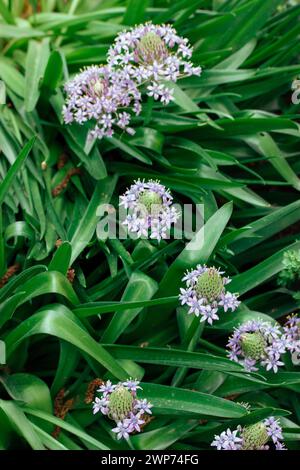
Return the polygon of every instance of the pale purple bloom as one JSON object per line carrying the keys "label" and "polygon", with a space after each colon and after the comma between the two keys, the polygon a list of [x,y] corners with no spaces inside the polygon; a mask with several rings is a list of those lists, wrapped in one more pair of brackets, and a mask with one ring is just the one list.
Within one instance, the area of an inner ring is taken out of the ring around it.
{"label": "pale purple bloom", "polygon": [[105,396],[102,398],[95,397],[95,401],[93,403],[93,414],[95,414],[101,411],[101,413],[106,415],[108,411],[108,407],[107,406],[109,401],[107,397],[108,396]]}
{"label": "pale purple bloom", "polygon": [[222,432],[219,436],[215,434],[214,440],[211,444],[211,446],[216,447],[218,451],[219,450],[241,450],[242,444],[242,439],[238,435],[239,430],[237,429],[233,431],[232,431],[228,428],[227,430]]}
{"label": "pale purple bloom", "polygon": [[140,424],[141,425],[145,423],[145,422],[141,417],[139,413],[137,414],[131,413],[129,418],[124,421],[127,425],[130,433],[131,432],[135,431],[137,432],[141,432]]}
{"label": "pale purple bloom", "polygon": [[293,315],[289,317],[288,318],[283,328],[284,330],[284,337],[286,345],[286,349],[293,353],[294,352],[300,352],[300,319],[297,315]]}
{"label": "pale purple bloom", "polygon": [[164,104],[168,104],[172,99],[172,92],[160,83],[164,80],[175,82],[181,77],[201,74],[201,67],[194,67],[190,60],[192,55],[192,48],[189,44],[187,39],[181,37],[177,34],[176,30],[169,25],[155,25],[150,22],[133,27],[127,31],[120,33],[116,38],[114,43],[110,48],[108,54],[108,63],[115,71],[120,69],[125,70],[129,77],[134,79],[140,84],[146,82],[147,86],[146,91],[149,96],[153,96],[155,100],[159,100]]}
{"label": "pale purple bloom", "polygon": [[151,415],[152,404],[147,401],[147,399],[137,399],[137,392],[142,389],[138,380],[134,380],[131,378],[127,380],[114,385],[109,380],[104,384],[102,384],[98,391],[103,394],[99,397],[95,397],[93,404],[93,414],[100,412],[105,416],[115,421],[117,425],[112,431],[117,434],[117,438],[118,440],[122,438],[128,439],[130,434],[134,432],[141,432],[141,427],[145,422],[146,415]]}
{"label": "pale purple bloom", "polygon": [[127,70],[113,70],[107,66],[90,66],[85,69],[65,85],[66,99],[66,103],[63,108],[63,117],[66,124],[76,122],[81,125],[88,121],[94,122],[94,127],[90,132],[90,137],[100,139],[105,136],[110,138],[114,133],[115,128],[132,132],[128,126],[131,119],[131,114],[125,110],[132,108],[134,113],[138,115],[141,110],[140,99],[141,101],[141,94],[137,87],[136,83],[128,74]]}
{"label": "pale purple bloom", "polygon": [[134,234],[139,238],[148,236],[159,241],[162,239],[168,238],[171,227],[178,219],[179,215],[172,205],[173,199],[169,191],[158,181],[154,181],[150,180],[146,182],[138,179],[120,198],[120,206],[124,206],[125,209],[128,209],[128,213],[122,224],[128,226],[128,231]]}
{"label": "pale purple bloom", "polygon": [[239,306],[240,302],[239,300],[238,302],[236,295],[231,293],[232,292],[221,293],[221,298],[219,302],[219,305],[223,307],[224,311],[226,312],[230,309],[233,311]]}
{"label": "pale purple bloom", "polygon": [[227,346],[230,350],[228,354],[229,358],[243,365],[246,371],[257,371],[257,365],[263,366],[268,371],[278,372],[278,367],[285,365],[281,360],[281,355],[286,352],[286,348],[285,341],[279,327],[268,322],[257,320],[251,320],[235,328],[233,334],[229,339]]}
{"label": "pale purple bloom", "polygon": [[278,420],[273,417],[271,417],[264,420],[264,424],[266,425],[267,432],[268,434],[272,439],[274,443],[279,442],[277,441],[283,440],[282,429]]}
{"label": "pale purple bloom", "polygon": [[112,393],[116,386],[117,385],[112,384],[112,383],[109,379],[106,383],[102,384],[98,390],[96,391],[103,393],[104,397],[105,396],[108,394]]}
{"label": "pale purple bloom", "polygon": [[[256,443],[255,431],[249,441],[249,433],[246,432],[250,427],[243,427],[239,426],[233,431],[228,428],[219,435],[215,435],[211,446],[215,447],[219,450],[268,450],[271,448],[266,443],[262,444],[260,436]],[[265,430],[266,434],[266,442],[268,439],[267,435],[274,443],[276,450],[286,450],[283,442],[282,429],[278,421],[273,416],[257,424]]]}
{"label": "pale purple bloom", "polygon": [[136,393],[138,389],[142,389],[141,385],[140,387],[139,384],[140,382],[136,380],[131,379],[127,380],[129,381],[123,382],[123,386],[124,386],[129,390],[134,393]]}
{"label": "pale purple bloom", "polygon": [[229,309],[234,312],[241,302],[237,299],[237,295],[226,291],[226,286],[230,280],[222,275],[225,273],[213,267],[210,268],[205,265],[197,265],[196,268],[186,272],[182,280],[186,283],[186,288],[180,288],[179,300],[181,301],[181,305],[187,305],[189,308],[188,313],[201,317],[200,322],[206,321],[211,325],[214,321],[219,319],[218,311],[222,308],[226,313]]}
{"label": "pale purple bloom", "polygon": [[212,307],[211,305],[207,305],[205,306],[201,306],[200,312],[201,314],[201,318],[200,322],[206,321],[208,322],[211,326],[214,320],[219,320],[219,316],[217,315],[218,309],[217,307]]}
{"label": "pale purple bloom", "polygon": [[135,409],[142,413],[152,414],[151,408],[154,406],[145,399],[141,399],[143,400],[137,400],[135,405]]}
{"label": "pale purple bloom", "polygon": [[129,433],[131,432],[129,428],[129,424],[125,421],[121,422],[122,421],[118,422],[116,427],[112,429],[112,433],[113,432],[117,434],[117,439],[120,440],[121,438],[128,439],[129,437]]}

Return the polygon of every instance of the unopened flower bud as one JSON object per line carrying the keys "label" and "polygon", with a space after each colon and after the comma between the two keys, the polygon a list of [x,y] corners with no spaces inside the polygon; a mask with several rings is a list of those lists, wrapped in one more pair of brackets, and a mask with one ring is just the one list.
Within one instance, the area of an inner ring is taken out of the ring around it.
{"label": "unopened flower bud", "polygon": [[117,421],[121,421],[126,418],[133,409],[133,405],[134,399],[132,395],[128,389],[121,385],[117,387],[111,394],[109,398],[109,417]]}

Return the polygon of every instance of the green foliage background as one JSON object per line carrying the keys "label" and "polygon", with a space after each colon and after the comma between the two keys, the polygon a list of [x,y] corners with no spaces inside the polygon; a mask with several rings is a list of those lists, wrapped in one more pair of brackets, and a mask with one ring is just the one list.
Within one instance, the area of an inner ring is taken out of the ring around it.
{"label": "green foliage background", "polygon": [[[153,403],[154,418],[142,433],[132,437],[130,445],[136,449],[208,449],[215,433],[272,415],[280,416],[288,449],[299,449],[300,429],[300,370],[286,357],[286,366],[277,374],[249,374],[226,358],[225,344],[233,328],[245,319],[264,318],[279,320],[300,307],[289,289],[279,288],[275,279],[283,267],[282,260],[285,249],[299,249],[300,187],[298,106],[291,103],[291,84],[300,72],[299,58],[300,6],[284,0],[104,0],[42,1],[0,0],[0,278],[16,263],[18,271],[0,290],[0,335],[7,348],[7,362],[0,374],[0,449],[127,449],[128,443],[115,441],[109,422],[91,414],[91,405],[84,402],[88,383],[96,377],[117,380],[133,376],[143,381],[143,395]],[[179,81],[175,91],[175,102],[165,108],[156,103],[135,120],[136,136],[106,139],[93,146],[86,145],[86,129],[62,124],[63,83],[83,66],[105,61],[106,51],[117,33],[127,26],[150,20],[156,23],[169,22],[195,46],[194,63],[203,67],[203,75]],[[118,196],[137,178],[159,178],[173,193],[178,203],[202,203],[205,207],[204,245],[188,251],[184,241],[163,242],[159,245],[145,241],[100,241],[95,237],[97,205],[106,201],[117,205]],[[211,327],[199,327],[178,304],[177,297],[183,271],[201,262],[222,267],[233,279],[230,289],[241,294],[242,304],[235,314],[225,314]],[[54,416],[54,400],[60,389],[65,389],[65,401],[74,398],[73,405],[64,420]],[[72,168],[81,168],[58,195],[54,191]],[[75,269],[74,283],[69,282],[68,269]],[[55,426],[62,428],[56,439],[52,434]],[[248,414],[241,401],[252,405]],[[56,247],[58,238],[64,242]]]}

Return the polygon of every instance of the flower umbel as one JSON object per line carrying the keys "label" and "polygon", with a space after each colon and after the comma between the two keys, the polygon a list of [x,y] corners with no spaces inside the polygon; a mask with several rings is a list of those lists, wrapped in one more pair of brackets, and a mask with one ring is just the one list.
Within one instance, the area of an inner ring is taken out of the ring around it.
{"label": "flower umbel", "polygon": [[148,84],[147,89],[147,94],[167,105],[172,99],[172,90],[161,81],[168,81],[175,82],[183,76],[200,75],[201,71],[201,67],[194,67],[190,59],[192,55],[192,49],[187,39],[179,36],[174,28],[169,25],[155,25],[150,22],[132,28],[128,31],[122,32],[117,36],[114,43],[109,50],[108,55],[108,62],[114,70],[122,68],[127,71],[128,75],[141,84]]}
{"label": "flower umbel", "polygon": [[128,381],[119,383],[114,385],[109,381],[102,385],[98,391],[102,393],[101,397],[96,397],[93,403],[93,414],[100,412],[116,422],[116,426],[111,430],[117,435],[117,439],[123,438],[128,439],[130,434],[134,432],[141,432],[141,426],[145,424],[147,415],[151,415],[152,414],[151,410],[152,406],[146,399],[137,399],[137,390],[141,388],[138,381],[130,379]]}
{"label": "flower umbel", "polygon": [[228,354],[230,359],[238,362],[243,365],[247,371],[254,371],[259,370],[255,366],[258,364],[265,367],[267,371],[273,370],[276,374],[278,367],[284,365],[281,360],[281,355],[285,353],[285,342],[281,332],[279,326],[274,326],[267,322],[253,320],[245,323],[234,329],[234,332],[227,345],[230,350]]}
{"label": "flower umbel", "polygon": [[89,66],[64,85],[67,96],[65,105],[63,109],[63,115],[65,123],[69,124],[75,122],[81,125],[88,121],[94,122],[94,127],[90,132],[90,136],[101,139],[103,136],[109,137],[113,135],[115,128],[127,131],[131,135],[134,131],[129,126],[131,115],[129,109],[133,107],[137,115],[140,111],[140,105],[141,95],[137,88],[136,84],[128,75],[124,70],[112,71],[108,66]]}
{"label": "flower umbel", "polygon": [[211,446],[215,447],[219,450],[269,450],[268,441],[272,440],[276,450],[286,450],[283,442],[282,429],[278,421],[273,416],[260,422],[243,427],[240,426],[236,429],[232,431],[228,429],[219,435],[215,435],[214,440],[211,444]]}
{"label": "flower umbel", "polygon": [[230,282],[229,278],[223,276],[224,273],[217,268],[197,265],[196,269],[186,272],[186,273],[182,280],[186,282],[186,289],[180,288],[181,293],[179,297],[182,305],[186,304],[189,308],[188,314],[194,314],[197,316],[201,316],[200,322],[206,321],[210,324],[219,319],[218,312],[222,307],[226,313],[229,308],[232,311],[236,310],[240,303],[237,299],[237,295],[226,291],[226,285]]}
{"label": "flower umbel", "polygon": [[121,201],[120,205],[123,205],[125,209],[128,209],[128,214],[124,220],[123,224],[127,226],[129,231],[135,234],[139,238],[143,236],[146,237],[150,234],[150,238],[155,239],[159,241],[168,237],[168,232],[173,224],[177,222],[179,216],[176,210],[172,205],[173,198],[168,190],[158,181],[149,180],[148,182],[137,180],[125,193],[124,195],[120,197]]}

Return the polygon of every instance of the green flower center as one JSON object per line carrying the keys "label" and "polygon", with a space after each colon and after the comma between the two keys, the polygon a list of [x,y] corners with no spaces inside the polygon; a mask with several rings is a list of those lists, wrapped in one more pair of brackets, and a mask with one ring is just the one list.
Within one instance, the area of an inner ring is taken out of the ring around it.
{"label": "green flower center", "polygon": [[153,212],[157,213],[161,210],[162,204],[162,199],[160,195],[157,192],[146,190],[139,196],[139,201],[138,199],[139,204],[144,206],[146,208],[147,212],[149,212],[153,213]]}
{"label": "green flower center", "polygon": [[156,34],[152,32],[148,32],[139,41],[137,47],[137,52],[138,58],[147,63],[153,63],[154,60],[161,61],[165,58],[168,53],[166,46],[162,39]]}
{"label": "green flower center", "polygon": [[215,300],[219,298],[220,294],[223,292],[224,288],[223,281],[221,276],[218,271],[214,268],[210,268],[199,277],[197,282],[196,287],[197,294],[201,297],[206,299],[210,302]]}
{"label": "green flower center", "polygon": [[266,426],[261,422],[248,426],[243,430],[242,439],[243,437],[243,450],[259,450],[262,446],[266,444],[269,438],[267,433]]}
{"label": "green flower center", "polygon": [[109,398],[109,417],[113,420],[118,421],[122,420],[127,417],[132,410],[134,398],[133,397],[129,390],[122,386],[118,386],[111,394]]}
{"label": "green flower center", "polygon": [[267,344],[265,339],[260,332],[255,332],[251,333],[246,333],[242,335],[241,340],[241,344],[242,350],[246,358],[247,357],[256,360],[260,359],[264,355]]}

